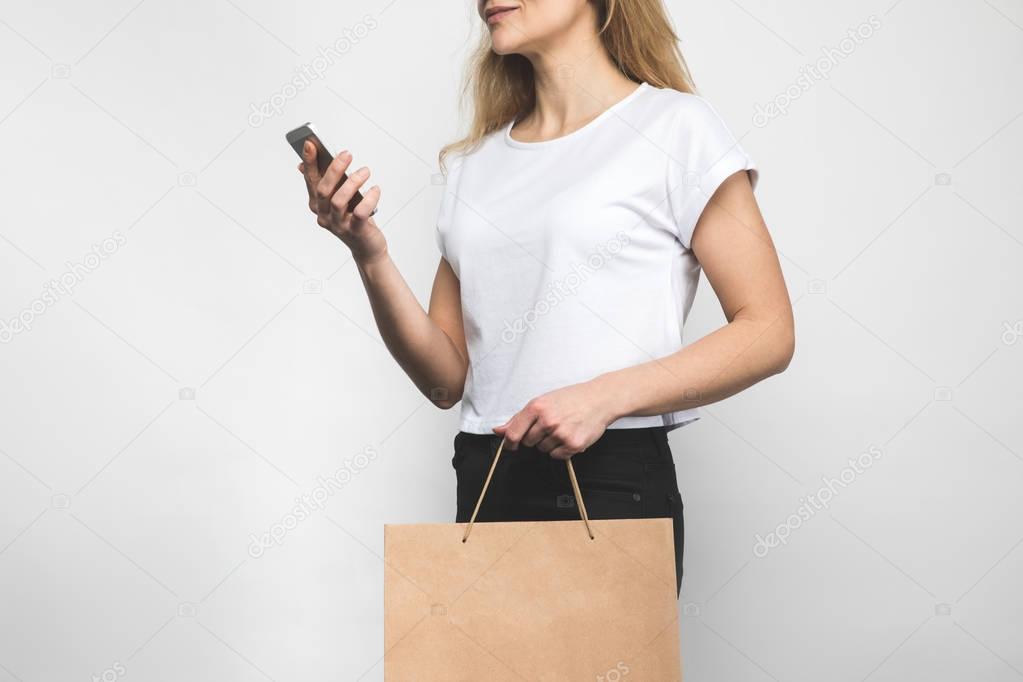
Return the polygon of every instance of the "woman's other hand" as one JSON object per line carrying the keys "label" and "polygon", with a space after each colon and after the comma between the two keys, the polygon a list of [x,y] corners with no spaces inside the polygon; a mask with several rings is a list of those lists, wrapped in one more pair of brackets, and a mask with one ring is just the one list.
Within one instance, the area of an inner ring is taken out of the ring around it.
{"label": "woman's other hand", "polygon": [[583,451],[595,442],[617,416],[606,391],[595,380],[573,385],[544,394],[532,400],[521,410],[504,424],[493,429],[495,433],[504,437],[507,449],[516,450],[520,444],[549,453],[552,458],[566,460]]}
{"label": "woman's other hand", "polygon": [[379,201],[381,191],[379,186],[374,186],[364,193],[364,197],[350,213],[347,208],[349,202],[371,176],[368,167],[362,167],[351,174],[345,182],[340,182],[352,162],[352,155],[346,151],[339,153],[321,176],[317,167],[315,146],[308,139],[303,145],[303,162],[298,165],[298,169],[303,175],[306,183],[310,210],[317,215],[317,223],[337,236],[351,251],[354,259],[361,264],[371,263],[387,254],[386,239],[371,216]]}

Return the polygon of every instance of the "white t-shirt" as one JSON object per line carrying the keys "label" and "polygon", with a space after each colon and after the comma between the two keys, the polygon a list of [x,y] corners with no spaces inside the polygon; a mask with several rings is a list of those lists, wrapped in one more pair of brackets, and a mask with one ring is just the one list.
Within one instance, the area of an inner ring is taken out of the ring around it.
{"label": "white t-shirt", "polygon": [[[690,249],[691,236],[704,207],[724,179],[745,168],[755,188],[759,172],[715,110],[699,96],[644,84],[581,128],[565,136],[541,142],[519,142],[509,135],[512,123],[489,135],[474,152],[452,158],[437,223],[437,246],[460,280],[461,304],[470,363],[461,405],[460,430],[473,433],[491,433],[536,397],[550,391],[678,352],[683,344],[683,324],[694,298],[701,266]],[[671,429],[700,417],[694,408],[655,416],[623,417],[608,428],[665,426]]]}

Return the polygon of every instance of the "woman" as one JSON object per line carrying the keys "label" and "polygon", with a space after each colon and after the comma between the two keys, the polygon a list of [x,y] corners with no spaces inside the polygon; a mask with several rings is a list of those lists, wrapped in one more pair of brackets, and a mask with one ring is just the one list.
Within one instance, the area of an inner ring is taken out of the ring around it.
{"label": "woman", "polygon": [[[792,311],[776,254],[753,194],[759,173],[713,108],[695,93],[661,0],[480,0],[477,11],[487,27],[469,79],[476,105],[469,137],[441,151],[448,182],[436,226],[441,256],[427,312],[422,308],[388,255],[386,240],[373,219],[381,188],[373,185],[352,213],[345,210],[350,199],[370,178],[365,166],[340,183],[353,158],[343,151],[320,177],[310,144],[301,166],[318,224],[336,234],[353,253],[386,346],[419,389],[442,409],[461,403],[460,431],[454,439],[458,523],[469,520],[500,441],[505,448],[477,518],[481,521],[578,519],[579,515],[563,459],[573,458],[584,502],[592,518],[670,517],[674,519],[677,593],[682,583],[683,512],[667,432],[697,418],[696,407],[723,399],[787,368],[794,346]],[[719,299],[728,324],[684,347],[681,332],[702,269]]]}

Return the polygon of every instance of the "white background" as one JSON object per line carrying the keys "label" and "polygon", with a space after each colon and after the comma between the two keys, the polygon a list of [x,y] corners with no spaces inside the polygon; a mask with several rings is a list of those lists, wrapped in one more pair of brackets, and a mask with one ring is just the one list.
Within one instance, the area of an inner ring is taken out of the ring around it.
{"label": "white background", "polygon": [[[458,411],[438,412],[417,393],[380,343],[358,276],[342,245],[314,224],[284,131],[306,120],[316,121],[330,144],[351,149],[385,189],[379,216],[400,269],[425,303],[438,258],[432,227],[443,188],[437,181],[436,152],[463,128],[456,97],[463,63],[478,30],[471,2],[289,2],[262,0],[64,2],[0,4],[0,318],[6,325],[35,306],[30,330],[8,331],[0,348],[0,680],[382,680],[382,524],[453,520],[455,480],[449,461]],[[788,372],[725,402],[670,436],[686,506],[686,580],[679,604],[687,681],[1023,680],[1023,388],[1023,204],[1018,156],[1023,142],[1023,8],[1017,0],[714,2],[669,3],[698,84],[762,168],[759,198],[781,255],[797,318],[797,352]],[[255,559],[249,539],[283,520],[302,495],[368,447],[377,456],[313,514]],[[753,554],[756,539],[787,523],[805,499],[872,447],[881,456],[763,558]],[[801,72],[873,15],[881,26],[765,125],[754,125],[754,112],[796,84]],[[349,30],[360,36],[306,89],[261,122],[249,115]],[[48,281],[73,274],[95,245],[121,234],[124,240],[69,292],[42,306]],[[690,339],[724,322],[705,281],[694,306]]]}

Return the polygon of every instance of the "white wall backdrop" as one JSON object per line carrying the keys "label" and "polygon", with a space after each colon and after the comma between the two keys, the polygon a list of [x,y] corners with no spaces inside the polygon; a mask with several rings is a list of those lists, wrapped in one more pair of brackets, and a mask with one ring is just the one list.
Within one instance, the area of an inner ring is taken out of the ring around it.
{"label": "white wall backdrop", "polygon": [[[382,524],[454,520],[454,474],[449,463],[457,413],[437,411],[417,393],[381,344],[357,274],[342,245],[314,224],[284,131],[310,119],[330,143],[350,149],[385,189],[380,214],[395,260],[424,303],[438,258],[432,226],[441,197],[435,153],[462,128],[455,99],[463,63],[476,29],[472,2],[398,1],[280,3],[263,0],[136,0],[5,2],[0,13],[0,682],[103,680],[382,680]],[[671,434],[686,510],[686,580],[679,604],[687,681],[1010,681],[1023,679],[1023,275],[1023,179],[1017,159],[1023,146],[1023,7],[1018,0],[673,1],[669,4],[698,84],[762,167],[759,198],[780,251],[797,315],[797,354],[787,373],[704,412],[704,419]],[[703,283],[689,331],[694,339],[724,322],[712,293]],[[339,481],[303,521],[289,523],[296,501],[332,478]],[[268,543],[259,539],[279,524],[291,526]],[[309,82],[299,93],[285,87],[296,76]]]}

